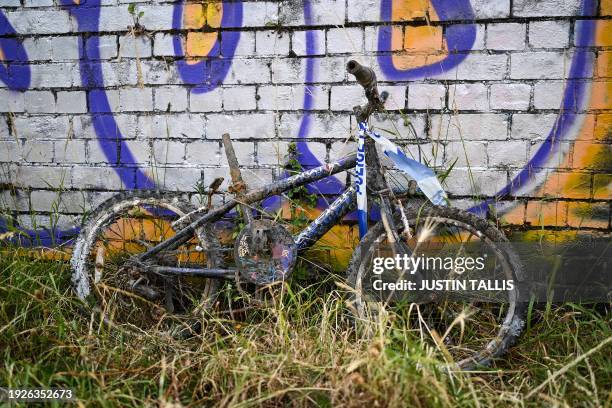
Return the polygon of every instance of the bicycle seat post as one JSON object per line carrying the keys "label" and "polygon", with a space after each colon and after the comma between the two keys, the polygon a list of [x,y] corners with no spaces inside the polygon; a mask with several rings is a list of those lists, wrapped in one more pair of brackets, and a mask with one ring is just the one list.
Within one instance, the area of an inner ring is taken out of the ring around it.
{"label": "bicycle seat post", "polygon": [[[228,189],[236,195],[236,200],[240,202],[241,197],[247,191],[247,186],[243,180],[233,145],[229,133],[222,134],[222,140],[230,169],[230,173],[232,180],[232,184]],[[239,204],[245,223],[247,224],[252,223],[253,217],[250,207],[245,204]]]}

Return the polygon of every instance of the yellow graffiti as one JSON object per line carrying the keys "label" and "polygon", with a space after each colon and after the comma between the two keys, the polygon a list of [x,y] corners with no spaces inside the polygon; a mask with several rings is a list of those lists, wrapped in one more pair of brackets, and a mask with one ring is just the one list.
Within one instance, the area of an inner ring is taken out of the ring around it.
{"label": "yellow graffiti", "polygon": [[0,63],[4,65],[6,65],[5,58],[5,56],[2,48],[0,44]]}
{"label": "yellow graffiti", "polygon": [[[407,26],[403,28],[398,26],[392,27],[391,47],[392,51],[397,51],[391,58],[396,69],[405,70],[438,62],[444,59],[448,53],[446,41],[443,37],[442,27],[427,25],[420,26]],[[407,21],[425,18],[428,23],[439,19],[434,7],[430,7],[429,0],[392,0],[392,21]]]}
{"label": "yellow graffiti", "polygon": [[[590,114],[584,114],[584,119],[577,137],[557,166],[558,170],[551,172],[542,186],[530,194],[543,197],[542,201],[528,202],[526,209],[520,205],[504,215],[504,219],[508,222],[522,224],[523,220],[533,226],[560,226],[602,228],[608,228],[608,204],[604,202],[591,202],[591,199],[609,199],[612,194],[612,175],[610,171],[612,164],[612,151],[609,144],[612,126],[612,114]],[[594,77],[592,82],[589,105],[590,109],[610,110],[612,106],[610,99],[612,92],[612,82],[608,79],[612,62],[612,52],[600,52],[594,66]],[[612,26],[609,21],[597,22],[596,33],[596,46],[606,46],[612,44],[609,33]],[[560,198],[582,200],[584,201],[556,201]],[[596,217],[599,211],[604,217]]]}
{"label": "yellow graffiti", "polygon": [[[183,13],[183,28],[190,30],[198,30],[216,28],[220,28],[223,12],[222,3],[190,3],[185,6]],[[187,35],[184,46],[188,64],[196,64],[203,58],[208,57],[210,52],[218,41],[218,33],[215,31],[190,31]]]}

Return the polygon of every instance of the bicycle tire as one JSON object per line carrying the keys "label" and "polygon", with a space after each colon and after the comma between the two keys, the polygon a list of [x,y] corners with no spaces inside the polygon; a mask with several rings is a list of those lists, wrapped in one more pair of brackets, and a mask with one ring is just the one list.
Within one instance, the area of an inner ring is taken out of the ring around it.
{"label": "bicycle tire", "polygon": [[[512,271],[516,284],[516,302],[511,316],[507,315],[500,325],[497,337],[490,341],[485,348],[472,356],[453,363],[454,367],[463,370],[470,370],[489,365],[496,359],[505,354],[510,347],[514,345],[524,329],[527,304],[520,299],[525,287],[520,283],[523,275],[523,267],[517,254],[507,245],[501,245],[496,248],[501,251]],[[354,251],[347,270],[347,279],[349,284],[353,289],[349,296],[353,306],[352,310],[357,320],[367,318],[365,311],[365,301],[362,295],[362,286],[359,281],[363,278],[364,263],[371,247],[379,236],[385,233],[383,223],[379,222],[368,231]],[[454,208],[426,205],[417,211],[413,208],[406,207],[407,219],[414,221],[416,217],[434,217],[464,224],[470,226],[494,243],[509,243],[503,233],[491,223],[466,211]],[[400,214],[395,214],[396,225],[401,225]]]}

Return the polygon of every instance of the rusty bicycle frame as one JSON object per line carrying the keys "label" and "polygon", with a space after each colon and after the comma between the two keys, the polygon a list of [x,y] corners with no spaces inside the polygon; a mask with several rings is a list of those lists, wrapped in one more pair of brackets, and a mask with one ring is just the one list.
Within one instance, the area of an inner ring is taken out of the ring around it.
{"label": "rusty bicycle frame", "polygon": [[[245,188],[231,143],[230,136],[225,134],[223,140],[230,167],[234,190],[239,193],[234,198],[220,207],[209,209],[201,208],[190,213],[175,221],[174,225],[180,227],[174,236],[158,244],[131,260],[139,266],[154,273],[170,275],[195,275],[206,278],[215,278],[234,279],[236,269],[221,269],[174,267],[152,264],[150,260],[162,251],[175,249],[190,240],[199,228],[208,223],[215,223],[227,213],[239,205],[247,222],[252,219],[252,212],[249,205],[292,189],[333,175],[346,170],[355,168],[358,155],[354,153],[341,160],[314,168],[270,184],[262,188],[241,194]],[[378,195],[381,217],[389,240],[395,253],[400,251],[396,246],[399,240],[392,216],[392,203],[394,199],[394,192],[388,187],[384,177],[383,169],[375,147],[375,141],[369,138],[365,141],[365,147],[368,187],[370,194]],[[352,185],[346,188],[328,207],[300,233],[294,237],[298,251],[306,249],[317,241],[335,225],[343,219],[356,205],[356,188]],[[382,109],[387,96],[378,92],[375,73],[370,69],[352,60],[347,63],[347,71],[353,75],[364,89],[369,103],[354,109],[359,122],[366,122],[371,114]]]}

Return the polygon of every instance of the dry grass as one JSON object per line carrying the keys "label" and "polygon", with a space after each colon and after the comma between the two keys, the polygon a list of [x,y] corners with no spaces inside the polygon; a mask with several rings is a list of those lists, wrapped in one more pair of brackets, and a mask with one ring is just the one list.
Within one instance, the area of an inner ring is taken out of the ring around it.
{"label": "dry grass", "polygon": [[565,305],[532,312],[528,328],[520,343],[492,371],[473,373],[450,373],[444,370],[437,352],[398,330],[379,331],[374,337],[363,338],[356,333],[335,278],[316,284],[307,281],[293,282],[281,301],[269,309],[253,311],[240,316],[222,313],[203,319],[203,334],[187,340],[178,340],[163,332],[151,333],[128,331],[103,323],[98,315],[84,313],[83,305],[72,295],[69,285],[69,267],[65,262],[26,259],[21,255],[2,251],[0,255],[0,351],[3,363],[0,367],[0,385],[14,387],[69,387],[74,389],[82,406],[383,406],[610,406],[612,398],[611,316],[609,305],[587,306]]}

